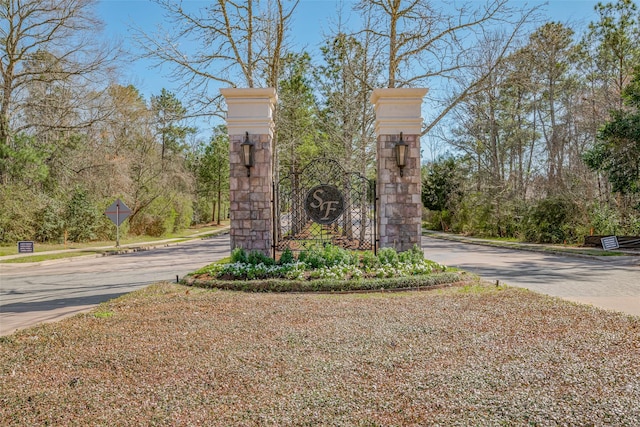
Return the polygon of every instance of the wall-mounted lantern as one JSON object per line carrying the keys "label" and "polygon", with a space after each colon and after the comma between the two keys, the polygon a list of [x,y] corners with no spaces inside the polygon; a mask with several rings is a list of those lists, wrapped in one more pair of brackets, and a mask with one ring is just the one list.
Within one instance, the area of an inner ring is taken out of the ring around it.
{"label": "wall-mounted lantern", "polygon": [[403,170],[406,165],[406,157],[408,148],[408,144],[403,140],[403,134],[404,133],[400,132],[400,139],[396,142],[395,149],[396,163],[400,170],[400,176],[403,177]]}
{"label": "wall-mounted lantern", "polygon": [[246,132],[245,139],[241,145],[241,155],[244,166],[247,168],[247,176],[250,177],[250,169],[254,164],[255,148],[255,144],[250,141],[248,132]]}

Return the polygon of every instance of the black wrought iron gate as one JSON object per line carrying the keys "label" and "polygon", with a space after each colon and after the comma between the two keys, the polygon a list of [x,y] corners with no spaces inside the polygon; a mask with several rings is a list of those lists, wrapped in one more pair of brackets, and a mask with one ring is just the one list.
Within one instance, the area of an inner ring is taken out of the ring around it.
{"label": "black wrought iron gate", "polygon": [[293,252],[304,250],[312,245],[330,243],[347,249],[376,251],[377,232],[376,225],[375,180],[370,180],[358,173],[345,171],[338,161],[326,158],[320,158],[311,162],[298,172],[294,172],[284,177],[274,185],[274,256],[287,248]]}

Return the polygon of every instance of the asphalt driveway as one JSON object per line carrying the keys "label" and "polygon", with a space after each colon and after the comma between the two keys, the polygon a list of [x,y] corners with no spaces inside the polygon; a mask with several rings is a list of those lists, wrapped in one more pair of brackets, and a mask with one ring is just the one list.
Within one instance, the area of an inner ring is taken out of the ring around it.
{"label": "asphalt driveway", "polygon": [[640,316],[640,256],[606,257],[580,257],[532,251],[523,251],[512,249],[487,246],[468,242],[452,241],[424,236],[422,241],[423,249],[427,258],[452,267],[457,267],[477,274],[486,280],[529,289],[541,293],[624,313]]}

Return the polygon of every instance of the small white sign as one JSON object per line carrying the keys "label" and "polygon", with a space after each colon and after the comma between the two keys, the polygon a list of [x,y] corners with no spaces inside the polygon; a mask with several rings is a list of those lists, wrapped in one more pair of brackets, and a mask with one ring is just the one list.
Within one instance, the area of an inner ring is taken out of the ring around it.
{"label": "small white sign", "polygon": [[604,250],[608,250],[617,249],[619,248],[619,244],[616,236],[607,236],[609,237],[605,237],[601,238],[601,243]]}
{"label": "small white sign", "polygon": [[34,241],[18,241],[18,252],[21,253],[33,253],[34,251]]}

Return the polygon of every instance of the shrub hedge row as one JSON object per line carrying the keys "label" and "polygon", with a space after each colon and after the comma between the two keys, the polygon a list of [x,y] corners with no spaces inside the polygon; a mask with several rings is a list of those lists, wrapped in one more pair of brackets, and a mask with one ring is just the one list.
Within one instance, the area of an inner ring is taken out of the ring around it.
{"label": "shrub hedge row", "polygon": [[251,292],[343,292],[389,290],[414,289],[425,288],[465,281],[478,280],[463,272],[445,272],[419,276],[396,277],[390,278],[377,278],[353,280],[342,280],[328,279],[306,280],[269,279],[261,280],[239,280],[199,279],[193,276],[189,276],[183,279],[181,283],[192,286],[211,289]]}

